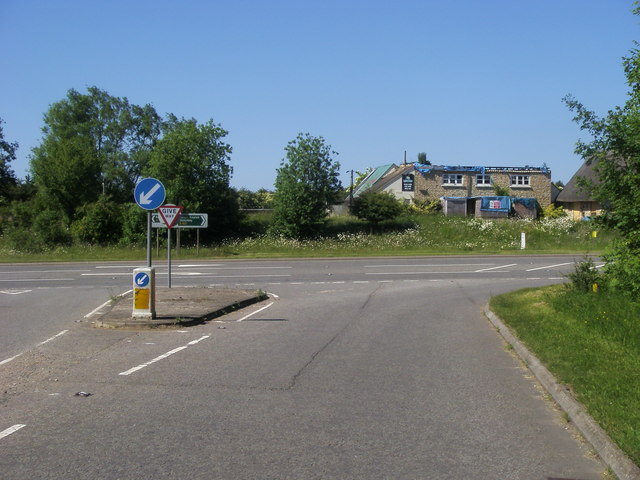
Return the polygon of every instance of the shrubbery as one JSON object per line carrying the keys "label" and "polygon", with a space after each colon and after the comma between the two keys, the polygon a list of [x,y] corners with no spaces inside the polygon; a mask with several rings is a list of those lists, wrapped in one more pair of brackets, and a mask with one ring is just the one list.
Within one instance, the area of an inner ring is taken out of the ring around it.
{"label": "shrubbery", "polygon": [[366,221],[374,225],[386,220],[392,220],[402,213],[403,209],[401,203],[390,193],[368,191],[355,198],[350,212],[358,218]]}

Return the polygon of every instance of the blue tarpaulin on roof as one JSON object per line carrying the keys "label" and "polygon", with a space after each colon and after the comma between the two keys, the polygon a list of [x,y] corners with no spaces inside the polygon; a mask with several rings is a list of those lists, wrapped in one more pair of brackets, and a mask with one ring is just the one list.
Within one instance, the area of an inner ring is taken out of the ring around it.
{"label": "blue tarpaulin on roof", "polygon": [[545,166],[541,167],[534,167],[530,166],[518,167],[476,166],[457,166],[435,165],[424,165],[415,163],[414,166],[419,171],[426,174],[432,172],[452,172],[471,173],[484,174],[488,172],[506,172],[504,173],[522,171],[538,171],[544,173],[548,173],[550,172],[549,168]]}

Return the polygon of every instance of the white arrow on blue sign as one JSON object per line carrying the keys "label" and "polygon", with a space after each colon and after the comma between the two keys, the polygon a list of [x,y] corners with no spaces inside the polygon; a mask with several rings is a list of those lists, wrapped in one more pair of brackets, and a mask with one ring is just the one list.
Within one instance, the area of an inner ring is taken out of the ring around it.
{"label": "white arrow on blue sign", "polygon": [[154,178],[145,178],[136,185],[134,193],[134,198],[137,204],[142,208],[146,210],[155,210],[164,203],[166,193],[165,188],[161,182]]}
{"label": "white arrow on blue sign", "polygon": [[144,272],[139,272],[135,275],[134,280],[136,286],[141,287],[145,287],[149,282],[150,278],[148,274]]}

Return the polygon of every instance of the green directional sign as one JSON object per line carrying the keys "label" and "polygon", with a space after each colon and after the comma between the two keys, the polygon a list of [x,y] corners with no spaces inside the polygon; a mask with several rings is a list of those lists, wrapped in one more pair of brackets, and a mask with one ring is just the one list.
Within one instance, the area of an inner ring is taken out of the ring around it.
{"label": "green directional sign", "polygon": [[[173,228],[208,228],[208,214],[202,213],[182,213],[178,222]],[[158,213],[152,213],[152,224],[153,228],[166,228],[166,225],[162,222]]]}

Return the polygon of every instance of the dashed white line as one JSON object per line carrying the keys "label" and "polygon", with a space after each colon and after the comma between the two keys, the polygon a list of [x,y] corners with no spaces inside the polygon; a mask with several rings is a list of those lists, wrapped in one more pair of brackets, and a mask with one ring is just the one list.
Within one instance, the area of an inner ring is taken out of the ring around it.
{"label": "dashed white line", "polygon": [[237,322],[241,322],[262,311],[272,306],[275,302],[271,302],[265,306],[237,320]]}
{"label": "dashed white line", "polygon": [[26,426],[25,424],[17,424],[0,432],[0,439],[12,434],[16,432]]}
{"label": "dashed white line", "polygon": [[506,268],[509,267],[515,266],[518,264],[507,264],[509,265],[505,265],[488,268],[484,269],[477,270],[473,273],[478,273],[485,272],[493,270]]}
{"label": "dashed white line", "polygon": [[0,279],[0,282],[41,282],[62,281],[70,281],[75,280],[72,278],[52,278],[48,279]]}
{"label": "dashed white line", "polygon": [[434,267],[447,267],[470,266],[482,266],[495,265],[492,263],[476,263],[472,264],[389,264],[371,265],[367,265],[363,268],[401,268]]}
{"label": "dashed white line", "polygon": [[69,330],[64,330],[40,343],[36,344],[39,346],[41,346],[52,341],[53,340],[67,333],[68,331]]}
{"label": "dashed white line", "polygon": [[0,361],[0,365],[2,365],[10,362],[18,357],[23,354],[18,354],[14,356],[9,358],[2,361]]}
{"label": "dashed white line", "polygon": [[188,348],[190,346],[194,345],[207,338],[209,338],[209,335],[205,335],[198,339],[190,342],[189,341],[187,345],[176,348],[149,361],[137,366],[118,374],[122,376],[127,376],[148,366],[153,364],[174,354],[178,352]]}
{"label": "dashed white line", "polygon": [[32,292],[32,290],[0,290],[0,293],[4,294],[13,295],[20,295],[20,294]]}
{"label": "dashed white line", "polygon": [[[98,307],[89,313],[84,316],[84,318],[87,318],[99,312],[103,308],[107,306],[111,303],[111,300],[108,300]],[[129,290],[119,295],[115,298],[119,298],[125,296],[131,292],[133,290]]]}
{"label": "dashed white line", "polygon": [[546,269],[550,269],[556,267],[564,266],[569,265],[572,263],[570,262],[566,262],[568,263],[564,263],[546,266],[533,268],[531,269],[527,269],[526,272],[528,272]]}

